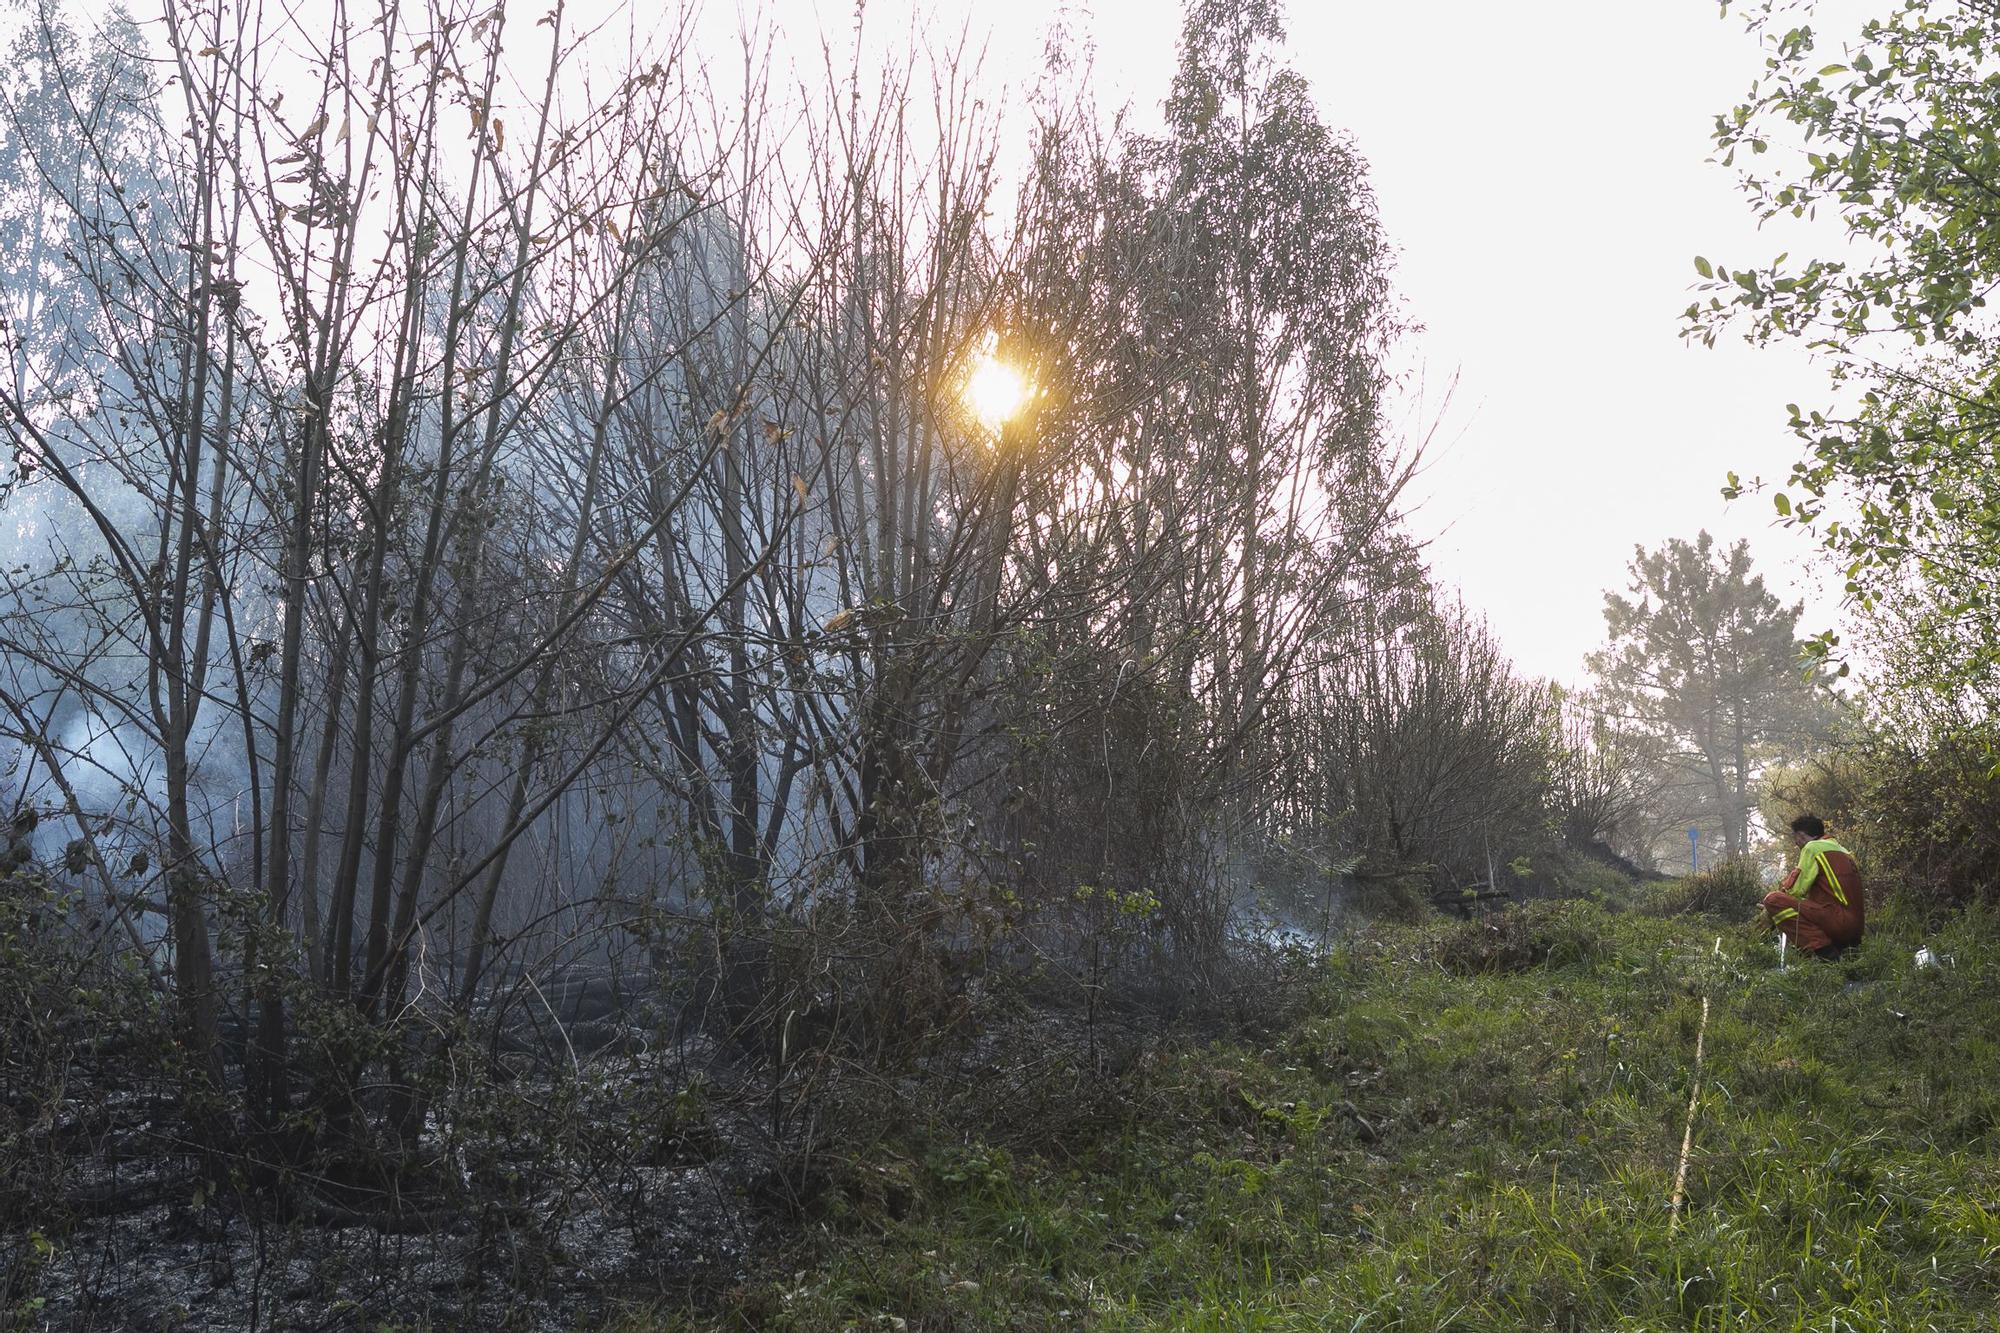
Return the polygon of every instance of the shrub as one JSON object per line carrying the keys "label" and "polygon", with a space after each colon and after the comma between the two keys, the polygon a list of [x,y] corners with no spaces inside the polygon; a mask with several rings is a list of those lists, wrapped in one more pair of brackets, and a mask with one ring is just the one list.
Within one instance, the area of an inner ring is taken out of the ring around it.
{"label": "shrub", "polygon": [[1719,863],[1707,871],[1672,882],[1662,887],[1642,909],[1655,916],[1695,915],[1735,919],[1745,918],[1752,913],[1767,890],[1756,864],[1747,858],[1737,858]]}
{"label": "shrub", "polygon": [[1874,751],[1862,800],[1856,851],[1862,857],[1864,877],[1875,891],[1906,897],[1930,919],[1968,903],[2000,903],[2000,748],[2000,737],[1989,727],[1950,733],[1921,748],[1882,744]]}
{"label": "shrub", "polygon": [[1551,877],[1556,896],[1578,898],[1613,906],[1629,893],[1633,885],[1632,877],[1614,867],[1583,856],[1570,855],[1563,858]]}
{"label": "shrub", "polygon": [[1540,901],[1524,904],[1477,921],[1455,924],[1439,933],[1430,951],[1431,959],[1444,971],[1458,975],[1518,972],[1545,965],[1556,967],[1592,962],[1602,956],[1607,927],[1607,914],[1593,904],[1573,901]]}

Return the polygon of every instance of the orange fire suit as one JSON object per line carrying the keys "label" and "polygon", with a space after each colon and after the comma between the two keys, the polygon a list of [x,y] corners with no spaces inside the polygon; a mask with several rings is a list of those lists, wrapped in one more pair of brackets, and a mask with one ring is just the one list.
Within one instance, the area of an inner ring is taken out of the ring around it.
{"label": "orange fire suit", "polygon": [[1864,928],[1864,891],[1859,869],[1851,854],[1835,840],[1823,838],[1807,842],[1800,850],[1799,861],[1778,890],[1766,895],[1762,902],[1777,929],[1787,936],[1794,946],[1814,953],[1859,943]]}

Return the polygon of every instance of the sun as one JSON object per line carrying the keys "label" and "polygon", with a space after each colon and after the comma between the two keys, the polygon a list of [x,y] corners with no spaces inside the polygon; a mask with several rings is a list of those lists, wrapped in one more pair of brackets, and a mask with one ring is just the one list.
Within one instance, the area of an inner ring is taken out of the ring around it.
{"label": "sun", "polygon": [[997,430],[1017,415],[1030,397],[1030,387],[1025,377],[1016,369],[989,353],[978,357],[966,379],[965,398],[977,417],[990,428]]}

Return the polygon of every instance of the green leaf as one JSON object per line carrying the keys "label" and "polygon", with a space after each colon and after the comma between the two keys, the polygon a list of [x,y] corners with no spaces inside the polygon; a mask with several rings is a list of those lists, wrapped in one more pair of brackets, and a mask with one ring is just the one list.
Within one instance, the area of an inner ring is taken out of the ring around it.
{"label": "green leaf", "polygon": [[1694,266],[1703,278],[1712,279],[1714,275],[1713,266],[1706,258],[1698,255],[1694,259]]}
{"label": "green leaf", "polygon": [[1789,517],[1792,512],[1792,505],[1788,496],[1781,492],[1774,495],[1774,505],[1780,516]]}

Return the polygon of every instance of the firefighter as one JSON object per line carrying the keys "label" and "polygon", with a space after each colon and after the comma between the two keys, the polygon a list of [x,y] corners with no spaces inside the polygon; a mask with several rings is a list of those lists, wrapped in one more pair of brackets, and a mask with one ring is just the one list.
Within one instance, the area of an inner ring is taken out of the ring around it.
{"label": "firefighter", "polygon": [[1860,942],[1864,924],[1864,889],[1856,860],[1840,843],[1827,837],[1824,823],[1818,816],[1807,813],[1791,821],[1792,840],[1799,850],[1797,866],[1786,876],[1779,889],[1764,896],[1759,924],[1782,932],[1795,947],[1817,956],[1836,959],[1845,948]]}

